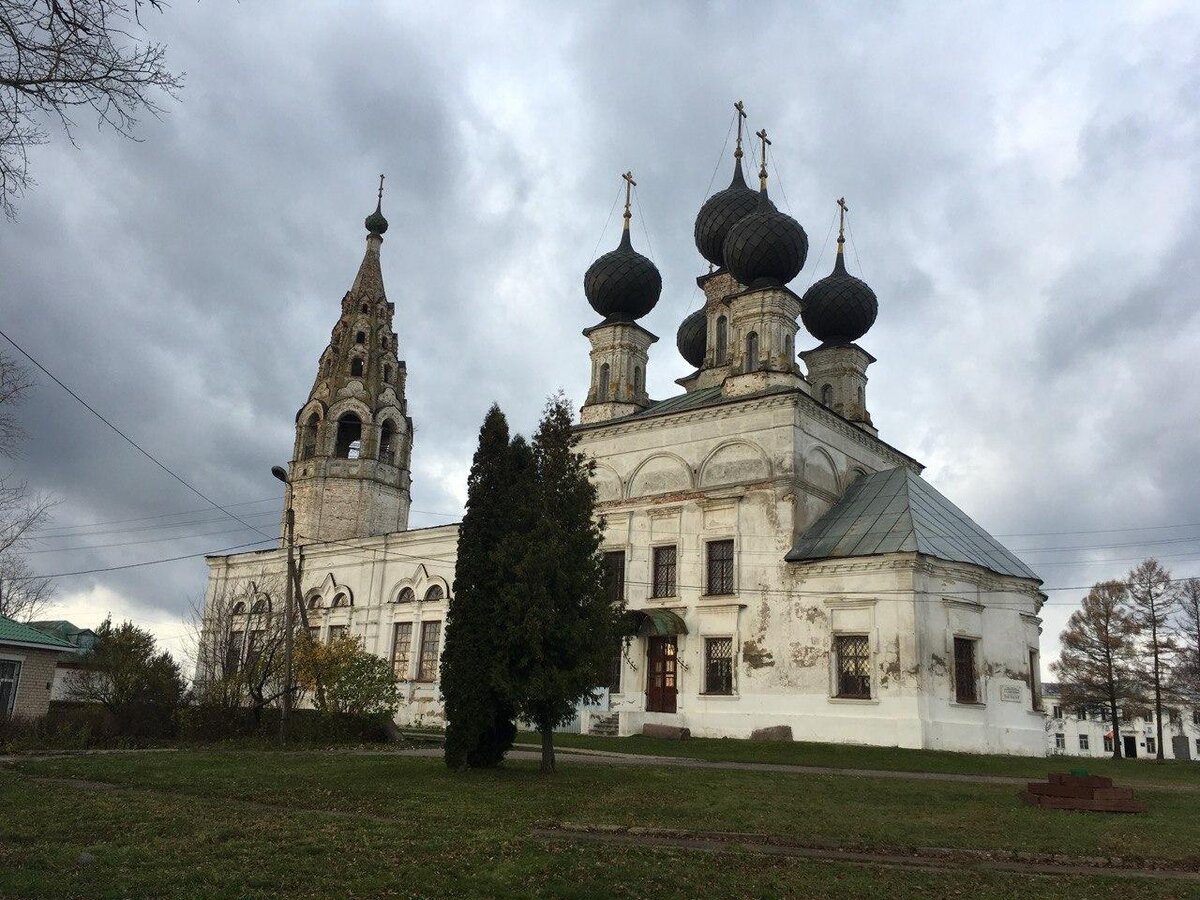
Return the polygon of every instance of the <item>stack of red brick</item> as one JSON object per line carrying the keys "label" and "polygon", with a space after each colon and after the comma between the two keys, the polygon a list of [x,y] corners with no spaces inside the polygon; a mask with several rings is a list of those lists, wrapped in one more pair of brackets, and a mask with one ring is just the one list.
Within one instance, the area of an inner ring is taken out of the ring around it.
{"label": "stack of red brick", "polygon": [[1026,803],[1044,808],[1126,813],[1146,812],[1145,804],[1133,799],[1133,791],[1129,788],[1114,787],[1111,778],[1090,775],[1084,776],[1056,773],[1048,775],[1048,783],[1032,782],[1019,795]]}

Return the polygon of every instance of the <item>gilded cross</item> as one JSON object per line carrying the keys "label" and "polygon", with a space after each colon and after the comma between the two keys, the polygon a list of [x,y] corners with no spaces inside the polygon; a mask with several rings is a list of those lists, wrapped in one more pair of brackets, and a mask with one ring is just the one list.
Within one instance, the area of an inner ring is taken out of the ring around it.
{"label": "gilded cross", "polygon": [[629,229],[629,221],[631,218],[631,193],[632,187],[636,186],[636,182],[633,177],[630,170],[620,176],[626,181],[626,195],[624,216],[625,222],[625,228]]}
{"label": "gilded cross", "polygon": [[740,159],[743,155],[742,147],[743,131],[743,122],[747,117],[742,100],[735,102],[734,107],[737,113],[737,137],[735,153],[735,159]]}
{"label": "gilded cross", "polygon": [[848,210],[844,197],[838,199],[837,204],[840,208],[839,235],[838,242],[844,242],[845,216]]}
{"label": "gilded cross", "polygon": [[768,139],[766,130],[765,128],[756,133],[756,137],[760,139],[762,145],[761,158],[761,163],[759,175],[760,179],[760,188],[765,189],[766,185],[767,173],[766,162],[767,146],[773,143]]}

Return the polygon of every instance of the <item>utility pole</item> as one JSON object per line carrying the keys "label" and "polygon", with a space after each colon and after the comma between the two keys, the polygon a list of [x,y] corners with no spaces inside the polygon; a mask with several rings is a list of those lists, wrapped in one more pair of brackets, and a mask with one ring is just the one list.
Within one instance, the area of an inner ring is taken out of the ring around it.
{"label": "utility pole", "polygon": [[284,685],[280,721],[280,744],[286,744],[293,697],[293,656],[296,577],[294,547],[294,510],[292,506],[292,494],[287,472],[282,467],[276,466],[271,469],[273,475],[286,484],[285,537],[287,545],[287,572],[284,648]]}

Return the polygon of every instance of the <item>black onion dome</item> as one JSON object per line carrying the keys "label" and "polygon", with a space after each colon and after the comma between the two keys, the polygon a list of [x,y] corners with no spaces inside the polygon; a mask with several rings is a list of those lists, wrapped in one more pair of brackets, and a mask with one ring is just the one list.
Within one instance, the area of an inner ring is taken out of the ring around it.
{"label": "black onion dome", "polygon": [[703,257],[715,266],[724,267],[723,247],[728,232],[736,222],[753,212],[757,205],[757,194],[745,183],[740,158],[735,161],[734,175],[729,187],[714,194],[702,206],[695,220],[694,231],[695,245]]}
{"label": "black onion dome", "polygon": [[681,355],[689,364],[698,369],[703,365],[707,348],[707,317],[705,309],[701,308],[685,318],[678,329],[677,336],[677,347]]}
{"label": "black onion dome", "polygon": [[364,224],[368,231],[373,234],[382,235],[385,233],[388,227],[388,223],[381,211],[381,198],[377,205],[377,209],[365,219]]}
{"label": "black onion dome", "polygon": [[584,277],[584,292],[592,307],[608,321],[633,321],[645,315],[654,308],[659,298],[662,286],[661,275],[653,262],[632,248],[629,230],[625,229],[617,249],[601,256],[589,268]]}
{"label": "black onion dome", "polygon": [[804,295],[801,317],[805,328],[816,338],[827,344],[846,344],[855,341],[867,332],[877,318],[878,302],[875,293],[864,281],[848,274],[840,245],[833,271],[830,275],[815,282]]}
{"label": "black onion dome", "polygon": [[770,285],[782,286],[793,279],[803,267],[808,252],[808,239],[803,227],[794,219],[778,210],[763,189],[759,194],[755,210],[735,223],[728,232],[723,249],[725,264],[735,279],[748,287],[758,287]]}

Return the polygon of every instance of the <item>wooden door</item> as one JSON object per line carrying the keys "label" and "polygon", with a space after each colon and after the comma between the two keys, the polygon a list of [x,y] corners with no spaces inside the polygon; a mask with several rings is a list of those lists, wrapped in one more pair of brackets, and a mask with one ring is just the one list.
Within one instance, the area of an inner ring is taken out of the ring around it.
{"label": "wooden door", "polygon": [[1137,754],[1137,741],[1135,736],[1123,736],[1123,740],[1124,758],[1136,758]]}
{"label": "wooden door", "polygon": [[676,665],[676,637],[648,637],[647,694],[646,711],[676,713],[677,676]]}

